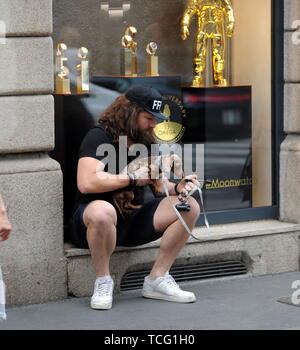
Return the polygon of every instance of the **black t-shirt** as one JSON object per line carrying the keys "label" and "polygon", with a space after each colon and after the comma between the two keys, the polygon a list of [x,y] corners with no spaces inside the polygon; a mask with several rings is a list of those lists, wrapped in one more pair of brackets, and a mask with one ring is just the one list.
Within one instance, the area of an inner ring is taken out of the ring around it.
{"label": "black t-shirt", "polygon": [[[104,171],[108,171],[113,174],[118,174],[124,169],[119,169],[119,144],[113,142],[113,138],[111,134],[105,131],[104,127],[100,125],[91,129],[86,135],[81,144],[78,158],[90,157],[101,161],[112,154],[103,152],[99,152],[99,146],[104,145],[111,145],[114,147],[116,156],[115,162],[114,171],[111,171],[111,166],[110,168],[107,164]],[[113,192],[100,193],[94,194],[82,194],[78,189],[75,204],[75,209],[81,204],[88,203],[97,200],[104,200],[113,203],[112,198]],[[134,193],[134,199],[131,203],[135,205],[139,205],[143,203],[144,197],[144,187],[136,187],[133,189]],[[126,165],[128,164],[136,158],[131,156],[132,157],[127,157]]]}

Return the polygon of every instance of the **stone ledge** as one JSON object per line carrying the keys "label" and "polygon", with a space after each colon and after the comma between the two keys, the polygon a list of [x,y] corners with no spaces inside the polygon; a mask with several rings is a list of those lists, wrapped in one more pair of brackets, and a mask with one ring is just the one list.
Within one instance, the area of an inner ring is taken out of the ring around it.
{"label": "stone ledge", "polygon": [[56,171],[61,170],[59,163],[44,153],[23,153],[25,154],[20,154],[0,155],[0,175],[15,175],[21,173],[48,172],[51,171]]}
{"label": "stone ledge", "polygon": [[[300,224],[288,223],[275,220],[259,220],[257,221],[253,221],[238,223],[214,225],[208,230],[205,228],[199,227],[195,228],[193,232],[200,240],[199,242],[193,238],[189,238],[188,244],[207,242],[223,240],[229,240],[247,237],[266,236],[279,233],[288,233],[300,231]],[[65,243],[65,253],[67,258],[86,256],[90,256],[90,251],[87,249],[82,249],[76,248],[70,243]],[[137,247],[117,247],[115,252],[122,252],[154,248],[159,247],[160,240],[159,240]]]}

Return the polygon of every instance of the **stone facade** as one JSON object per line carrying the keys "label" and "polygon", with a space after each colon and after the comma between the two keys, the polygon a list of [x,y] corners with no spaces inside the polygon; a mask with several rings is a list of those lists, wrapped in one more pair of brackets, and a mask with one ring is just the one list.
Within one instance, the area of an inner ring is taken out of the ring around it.
{"label": "stone facade", "polygon": [[[59,164],[47,155],[54,147],[54,120],[53,81],[52,0],[0,0],[0,29],[5,28],[6,36],[0,36],[0,191],[5,201],[13,228],[11,238],[0,246],[0,260],[7,288],[7,302],[11,305],[43,302],[67,297],[68,293],[76,296],[89,295],[92,288],[94,273],[88,251],[69,249],[65,255],[63,244],[63,215],[62,174]],[[190,242],[182,252],[177,263],[185,264],[212,261],[216,259],[240,258],[246,263],[250,276],[299,270],[299,225],[286,224],[276,221],[223,225],[216,227],[208,234],[202,233],[202,243]],[[299,209],[300,205],[300,121],[299,114],[300,88],[300,70],[298,62],[300,47],[291,40],[294,32],[293,23],[300,19],[300,4],[298,0],[284,0],[285,6],[284,98],[284,130],[287,135],[281,147],[280,162],[280,217],[282,221],[300,223]],[[157,252],[157,242],[138,249],[118,250],[112,259],[112,270],[118,286],[124,272],[151,265]],[[144,0],[139,0],[131,15],[138,16],[139,11],[144,9]],[[98,62],[112,72],[119,68],[110,62]],[[77,47],[78,33],[70,33],[65,29],[70,35],[70,43]],[[174,68],[183,58],[174,54]],[[168,42],[177,40],[178,33],[171,33]],[[183,8],[185,1],[175,0],[176,6]],[[64,6],[61,1],[56,1],[59,10],[63,11]],[[83,7],[78,10],[87,11],[87,5],[80,3]],[[94,36],[105,35],[100,29]],[[111,41],[111,36],[100,40]],[[162,3],[157,1],[155,9]],[[160,27],[158,33],[165,32]],[[101,25],[107,25],[105,19]],[[168,64],[162,60],[162,66]],[[60,38],[57,32],[56,40]]]}
{"label": "stone facade", "polygon": [[300,71],[299,67],[300,47],[300,33],[296,31],[296,24],[300,29],[300,3],[296,0],[284,0],[285,8],[284,27],[285,29],[284,42],[284,131],[287,135],[281,147],[280,162],[280,216],[281,220],[291,222],[300,223],[300,214],[299,210],[300,204],[299,167],[300,161],[300,119],[299,112],[300,90]]}
{"label": "stone facade", "polygon": [[63,208],[62,187],[62,176],[59,164],[50,158],[47,153],[54,148],[54,104],[52,95],[53,89],[53,45],[51,36],[52,28],[52,0],[2,0],[0,4],[0,20],[6,31],[6,38],[2,38],[0,54],[0,178],[0,190],[5,202],[13,228],[13,232],[9,240],[0,245],[0,263],[2,267],[7,289],[7,302],[14,305],[19,304],[35,303],[67,297],[66,282],[66,261],[63,250],[63,229],[62,212]]}

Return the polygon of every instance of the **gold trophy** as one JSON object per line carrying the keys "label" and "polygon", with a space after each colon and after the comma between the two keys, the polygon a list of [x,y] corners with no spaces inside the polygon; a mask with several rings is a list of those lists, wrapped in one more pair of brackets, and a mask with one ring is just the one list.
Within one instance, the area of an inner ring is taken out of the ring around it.
{"label": "gold trophy", "polygon": [[146,49],[146,53],[147,52],[149,56],[147,56],[146,65],[146,75],[151,76],[159,76],[158,67],[158,56],[156,56],[156,52],[158,48],[157,44],[155,42],[151,42],[147,45]]}
{"label": "gold trophy", "polygon": [[181,24],[181,39],[186,40],[189,35],[189,28],[193,15],[198,14],[198,21],[196,43],[196,54],[194,60],[194,66],[195,74],[192,85],[194,87],[199,87],[204,85],[204,75],[206,67],[207,43],[210,38],[213,61],[213,81],[216,86],[227,86],[227,81],[224,77],[225,59],[225,35],[230,39],[233,35],[235,21],[233,9],[230,0],[188,0],[188,1]]}
{"label": "gold trophy", "polygon": [[137,31],[135,27],[130,26],[126,29],[125,34],[122,38],[121,59],[121,75],[126,76],[136,77],[137,75],[137,44],[138,43],[134,42],[134,38],[137,33]]}
{"label": "gold trophy", "polygon": [[87,59],[88,53],[88,49],[84,47],[81,47],[78,52],[78,56],[82,62],[76,67],[79,75],[77,77],[77,93],[81,94],[84,93],[88,93],[89,91],[89,62]]}
{"label": "gold trophy", "polygon": [[56,55],[55,70],[56,94],[71,94],[70,85],[70,79],[68,78],[69,74],[69,69],[65,66],[65,62],[69,61],[68,60],[65,56],[65,51],[67,50],[67,46],[63,43],[59,43],[57,46]]}

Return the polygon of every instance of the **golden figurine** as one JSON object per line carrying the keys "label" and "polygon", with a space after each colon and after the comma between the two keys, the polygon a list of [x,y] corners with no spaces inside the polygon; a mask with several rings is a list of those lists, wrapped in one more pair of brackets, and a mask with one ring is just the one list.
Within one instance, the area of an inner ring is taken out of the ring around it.
{"label": "golden figurine", "polygon": [[121,43],[122,43],[121,54],[121,75],[134,77],[137,76],[137,44],[134,40],[135,36],[137,33],[137,31],[135,27],[130,26],[126,29],[125,34],[122,38]]}
{"label": "golden figurine", "polygon": [[195,75],[193,81],[192,86],[199,87],[204,85],[204,76],[206,65],[207,45],[208,39],[211,39],[211,46],[213,61],[213,81],[215,85],[222,86],[227,86],[227,81],[224,76],[225,60],[225,35],[229,38],[233,37],[234,25],[235,22],[233,9],[230,0],[188,0],[183,18],[181,22],[181,39],[186,40],[189,35],[189,28],[193,15],[198,14],[198,22],[196,42],[196,55],[194,59]]}
{"label": "golden figurine", "polygon": [[89,91],[89,63],[87,59],[88,53],[88,49],[84,47],[81,47],[78,52],[78,57],[80,58],[81,62],[78,66],[77,64],[77,70],[79,74],[77,77],[77,93],[81,94],[84,93],[88,93]]}
{"label": "golden figurine", "polygon": [[156,56],[156,52],[158,48],[157,44],[155,42],[151,42],[147,45],[146,50],[146,51],[148,54],[146,62],[146,75],[151,76],[159,76],[158,67],[158,56]]}
{"label": "golden figurine", "polygon": [[69,73],[69,69],[65,66],[65,62],[69,61],[65,55],[67,48],[67,46],[63,43],[59,43],[57,46],[56,55],[55,70],[56,94],[71,94],[70,85]]}

